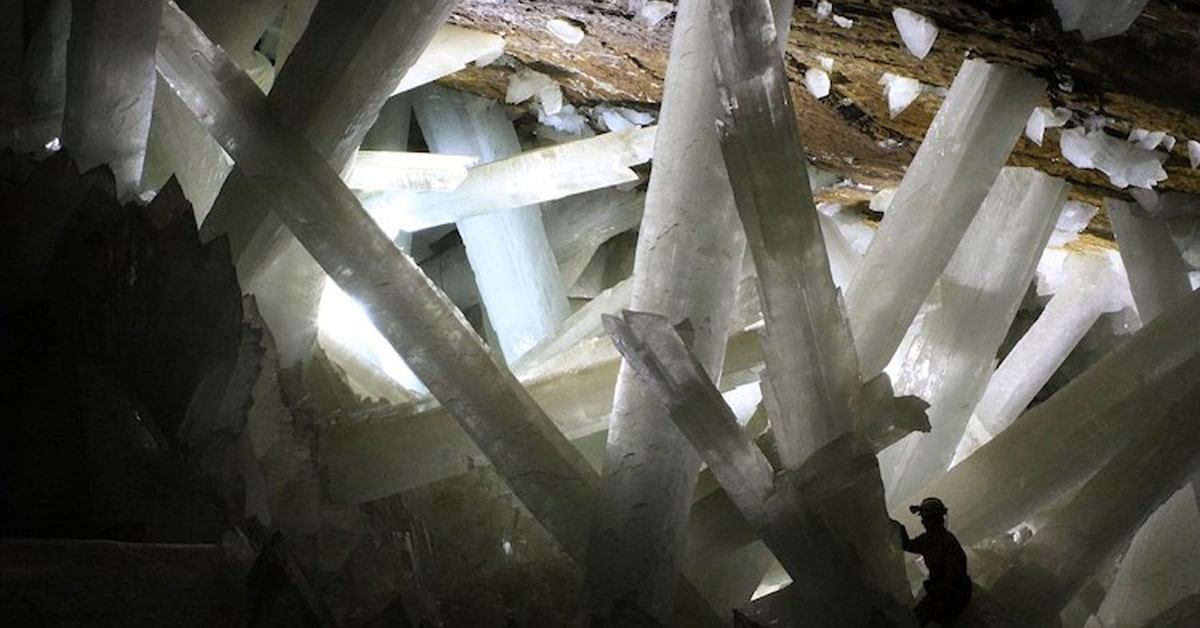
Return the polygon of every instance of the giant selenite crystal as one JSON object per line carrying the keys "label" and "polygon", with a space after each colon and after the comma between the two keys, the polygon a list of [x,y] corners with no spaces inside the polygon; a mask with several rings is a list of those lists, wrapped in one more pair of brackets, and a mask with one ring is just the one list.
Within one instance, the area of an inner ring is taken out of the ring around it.
{"label": "giant selenite crystal", "polygon": [[[900,557],[889,527],[862,525],[862,517],[882,522],[886,516],[875,458],[828,445],[849,432],[861,439],[863,430],[851,420],[851,398],[859,384],[857,360],[833,281],[809,182],[807,169],[782,60],[776,52],[769,7],[764,0],[734,4],[716,0],[713,7],[714,38],[734,44],[717,48],[717,79],[724,109],[720,129],[722,148],[737,206],[755,262],[765,327],[763,350],[767,368],[762,389],[782,466],[787,471],[798,471],[819,451],[826,450],[813,465],[844,480],[859,473],[875,481],[866,485],[849,481],[822,494],[828,505],[842,499],[855,507],[822,513],[837,542],[816,544],[834,548],[848,548],[842,556],[832,551],[832,562],[864,562],[857,586],[905,600],[908,595]],[[790,523],[798,536],[808,533],[798,516]],[[789,566],[794,579],[801,580],[803,563]],[[689,439],[701,449],[690,431]],[[837,518],[852,512],[852,519]]]}
{"label": "giant selenite crystal", "polygon": [[1017,421],[922,491],[921,495],[937,495],[953,508],[955,534],[966,544],[1009,529],[1080,482],[1113,455],[1121,445],[1151,428],[1188,389],[1178,384],[1196,376],[1196,362],[1200,360],[1200,339],[1196,321],[1200,319],[1200,291],[1195,291],[1143,327],[1048,400],[1027,411]]}
{"label": "giant selenite crystal", "polygon": [[[839,609],[830,625],[862,625],[875,610],[908,619],[901,605],[909,597],[898,546],[882,511],[883,491],[874,456],[863,440],[848,434],[825,445],[797,469],[776,478],[767,458],[744,432],[695,357],[662,316],[626,311],[622,320],[606,315],[604,325],[629,365],[655,394],[655,399],[694,446],[747,521],[754,527],[799,586],[828,606]],[[837,478],[837,488],[831,490],[829,478]]]}
{"label": "giant selenite crystal", "polygon": [[576,557],[582,553],[596,485],[595,474],[510,373],[501,368],[451,304],[373,222],[328,164],[307,143],[285,131],[272,115],[261,93],[174,4],[166,5],[158,55],[159,72],[243,168],[247,182],[259,187],[264,197],[278,200],[273,206],[292,231],[343,290],[363,303],[375,324],[437,397],[452,413],[534,515]]}
{"label": "giant selenite crystal", "polygon": [[902,181],[888,211],[847,292],[846,308],[863,375],[870,377],[880,372],[890,359],[933,284],[953,254],[1016,141],[1045,84],[1019,69],[970,60],[963,64]]}
{"label": "giant selenite crystal", "polygon": [[154,55],[161,4],[158,0],[72,0],[71,29],[67,59],[67,83],[63,125],[63,141],[71,150],[82,171],[101,164],[109,164],[113,171],[119,195],[128,195],[135,191],[142,174],[155,92]]}
{"label": "giant selenite crystal", "polygon": [[[497,160],[470,168],[461,184],[445,191],[411,194],[408,189],[392,191],[384,186],[364,198],[378,211],[388,216],[389,221],[410,232],[501,211],[515,209],[590,191],[637,181],[640,177],[629,167],[650,161],[656,128],[652,127],[628,129],[525,152],[506,150],[494,156]],[[447,141],[430,140],[439,146],[437,155],[445,157],[446,153],[477,154],[463,137],[453,145]],[[466,132],[472,129],[454,125],[436,125],[435,137],[447,133],[446,128]],[[481,101],[467,106],[468,111],[485,109]],[[428,113],[424,119],[432,122]]]}
{"label": "giant selenite crystal", "polygon": [[1150,517],[1133,538],[1121,561],[1116,577],[1094,617],[1086,624],[1086,628],[1127,627],[1139,626],[1187,595],[1200,593],[1200,513],[1191,487],[1186,486],[1179,490]]}
{"label": "giant selenite crystal", "polygon": [[1031,169],[1003,169],[939,280],[940,306],[926,314],[919,331],[901,360],[894,384],[900,392],[919,396],[929,403],[930,433],[913,434],[881,456],[881,467],[890,471],[889,492],[892,503],[899,503],[948,468],[970,415],[966,410],[976,403],[994,367],[994,356],[1013,320],[1066,197],[1066,183]]}
{"label": "giant selenite crystal", "polygon": [[1149,322],[1176,300],[1184,296],[1191,291],[1187,267],[1173,241],[1166,222],[1162,218],[1144,217],[1133,204],[1109,198],[1104,201],[1120,248],[1121,259],[1129,277],[1130,289],[1143,324]]}
{"label": "giant selenite crystal", "polygon": [[[674,32],[655,150],[655,161],[638,241],[631,308],[663,314],[674,323],[690,318],[694,331],[691,348],[714,379],[719,377],[732,299],[744,251],[744,239],[739,229],[712,122],[718,106],[712,70],[713,54],[707,0],[687,0],[680,5]],[[622,368],[617,385],[606,453],[601,498],[589,548],[587,583],[591,613],[608,616],[615,601],[625,597],[661,621],[668,621],[680,562],[681,536],[699,463],[696,453],[651,399],[651,395],[628,368]]]}
{"label": "giant selenite crystal", "polygon": [[763,347],[767,369],[763,384],[765,401],[784,469],[797,469],[810,454],[852,428],[849,402],[859,382],[857,360],[832,276],[809,183],[807,167],[782,60],[776,52],[769,5],[755,0],[736,11],[724,2],[714,2],[714,37],[736,43],[717,48],[717,80],[723,108],[719,129],[724,159],[739,213],[754,260],[765,325]]}
{"label": "giant selenite crystal", "polygon": [[958,447],[954,462],[964,459],[984,442],[1008,427],[1029,404],[1101,315],[1118,310],[1126,304],[1107,255],[1074,254],[1065,258],[1064,283],[1053,295],[1035,322],[1011,350],[988,380],[986,388],[975,407],[967,431]]}
{"label": "giant selenite crystal", "polygon": [[[570,313],[568,302],[541,219],[541,208],[534,204],[459,220],[456,224],[463,241],[488,318],[496,333],[505,358],[511,363],[553,332]],[[498,104],[468,95],[429,85],[413,95],[414,111],[432,151],[441,153],[478,156],[484,164],[521,152],[514,127]],[[471,191],[480,194],[481,190],[473,187],[457,198],[460,203],[472,200]]]}
{"label": "giant selenite crystal", "polygon": [[[323,3],[312,12],[310,28],[279,76],[267,99],[271,111],[286,127],[308,140],[336,171],[341,172],[376,119],[380,108],[451,8],[450,0],[424,0],[420,3],[391,0],[356,0],[354,5]],[[325,279],[313,259],[270,211],[275,199],[264,199],[254,185],[248,185],[237,167],[227,179],[201,229],[207,239],[225,233],[229,238],[242,286],[259,297],[260,309],[275,333],[282,364],[290,365],[308,358],[316,342],[316,312]]]}
{"label": "giant selenite crystal", "polygon": [[991,587],[992,594],[1027,627],[1056,625],[1058,613],[1106,557],[1128,539],[1155,509],[1170,497],[1187,479],[1188,471],[1200,458],[1200,438],[1194,437],[1200,426],[1200,414],[1194,411],[1200,400],[1200,380],[1194,377],[1199,372],[1193,363],[1190,380],[1179,383],[1190,391],[1172,407],[1164,418],[1152,421],[1153,427],[1128,440],[1117,454],[1085,484],[1071,501],[1048,521],[1018,553],[1013,567]]}

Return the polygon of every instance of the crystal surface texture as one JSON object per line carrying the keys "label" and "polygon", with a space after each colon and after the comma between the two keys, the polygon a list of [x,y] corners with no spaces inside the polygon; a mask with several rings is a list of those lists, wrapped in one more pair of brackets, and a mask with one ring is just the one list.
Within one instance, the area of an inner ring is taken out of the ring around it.
{"label": "crystal surface texture", "polygon": [[1193,292],[1136,332],[1046,401],[1026,411],[1013,424],[920,492],[924,495],[936,495],[955,506],[954,519],[955,533],[963,543],[973,543],[982,537],[1006,531],[1080,482],[1107,461],[1121,445],[1153,426],[1187,390],[1178,383],[1195,376],[1196,363],[1200,361],[1200,334],[1194,333],[1200,316],[1200,292]]}
{"label": "crystal surface texture", "polygon": [[846,295],[846,309],[863,376],[871,378],[885,367],[931,288],[949,260],[1017,140],[1045,84],[1019,69],[970,60],[963,64],[902,181],[880,227],[872,241]]}
{"label": "crystal surface texture", "polygon": [[973,407],[984,389],[994,367],[995,356],[1024,296],[1066,197],[1067,183],[1031,169],[1006,168],[1001,172],[940,278],[941,306],[927,314],[915,339],[907,347],[893,382],[898,392],[918,396],[929,403],[930,433],[912,435],[880,456],[891,500],[905,499],[948,468],[956,447],[965,429]]}
{"label": "crystal surface texture", "polygon": [[157,29],[162,9],[158,0],[73,0],[71,4],[70,35],[67,57],[66,99],[63,122],[63,140],[82,171],[107,163],[113,170],[119,195],[129,195],[135,192],[142,175],[157,81],[154,71],[154,53],[158,36]]}
{"label": "crystal surface texture", "polygon": [[1109,555],[1125,544],[1149,516],[1187,481],[1189,469],[1200,459],[1200,439],[1193,437],[1200,426],[1200,414],[1194,410],[1200,399],[1200,381],[1194,377],[1198,371],[1193,367],[1191,380],[1180,383],[1191,391],[1176,403],[1162,419],[1153,421],[1155,429],[1145,430],[1125,442],[1115,456],[1087,481],[1067,505],[1053,515],[1018,552],[1013,565],[991,588],[992,594],[1023,626],[1054,626],[1060,612]]}
{"label": "crystal surface texture", "polygon": [[[551,335],[570,312],[564,288],[542,222],[540,206],[534,204],[460,220],[456,223],[464,244],[486,312],[507,360],[513,362],[543,339]],[[413,94],[414,111],[431,149],[440,153],[478,156],[484,164],[521,152],[516,133],[501,106],[493,102],[434,86],[427,86]]]}
{"label": "crystal surface texture", "polygon": [[1120,250],[1120,256],[1129,279],[1131,293],[1143,324],[1149,322],[1172,303],[1192,291],[1188,276],[1188,268],[1173,241],[1165,220],[1145,216],[1130,203],[1109,198],[1104,201]]}
{"label": "crystal surface texture", "polygon": [[[616,185],[638,181],[639,176],[629,168],[650,161],[656,127],[643,127],[613,132],[522,153],[496,154],[496,161],[470,168],[463,183],[450,191],[405,195],[405,203],[397,212],[396,221],[404,230],[413,231],[506,210],[512,210]],[[452,149],[445,147],[437,152],[448,153],[470,149],[463,137]],[[386,198],[374,202],[386,204]]]}
{"label": "crystal surface texture", "polygon": [[[734,291],[746,245],[734,210],[713,121],[718,114],[707,0],[687,0],[679,5],[669,60],[650,180],[636,254],[631,309],[665,315],[673,324],[689,319],[695,331],[690,347],[713,379],[719,379]],[[651,394],[629,369],[623,367],[618,379],[608,437],[600,502],[589,548],[589,565],[586,579],[591,612],[607,615],[614,601],[633,593],[631,600],[662,621],[668,621],[683,543],[682,533],[699,464],[697,454],[654,402]]]}
{"label": "crystal surface texture", "polygon": [[1116,285],[1118,281],[1106,256],[1094,255],[1071,255],[1067,260],[1066,278],[1063,285],[1053,295],[1037,319],[1005,357],[988,381],[987,386],[974,409],[972,420],[983,434],[968,433],[960,444],[955,458],[964,459],[985,441],[1008,427],[1029,404],[1101,315],[1118,309],[1125,304]]}

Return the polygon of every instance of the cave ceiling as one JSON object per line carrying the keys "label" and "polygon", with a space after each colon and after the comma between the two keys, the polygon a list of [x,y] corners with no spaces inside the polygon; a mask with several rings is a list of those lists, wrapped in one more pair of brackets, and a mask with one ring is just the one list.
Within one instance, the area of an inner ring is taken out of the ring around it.
{"label": "cave ceiling", "polygon": [[[1200,171],[1190,167],[1185,139],[1200,139],[1200,82],[1196,67],[1200,57],[1200,2],[1151,1],[1126,34],[1086,43],[1078,32],[1063,32],[1050,0],[911,0],[902,5],[933,19],[941,30],[930,54],[923,61],[907,53],[891,17],[895,2],[843,1],[834,3],[834,12],[854,21],[849,29],[819,18],[812,2],[799,1],[794,12],[786,57],[799,126],[810,157],[818,167],[875,188],[896,186],[942,101],[936,89],[927,91],[892,119],[878,78],[886,72],[913,77],[934,88],[949,87],[964,57],[1022,66],[1048,82],[1041,106],[1071,108],[1076,123],[1096,114],[1107,118],[1107,133],[1123,138],[1134,128],[1168,132],[1179,140],[1164,166],[1169,176],[1156,190],[1200,193]],[[513,66],[522,64],[557,79],[569,101],[580,106],[611,101],[655,109],[661,99],[674,16],[652,27],[637,20],[628,0],[464,0],[450,18],[457,25],[503,35],[507,52],[517,63],[467,69],[445,80],[451,87],[502,100]],[[1072,182],[1072,198],[1100,205],[1104,196],[1127,197],[1098,171],[1077,169],[1059,155],[1059,129],[1048,129],[1041,147],[1022,136],[1010,157],[1010,165],[1033,167]],[[817,65],[820,55],[834,59],[831,95],[819,100],[810,95],[802,83],[806,68]],[[585,31],[585,38],[575,46],[563,43],[546,28],[547,20],[566,19]],[[1094,235],[1111,240],[1111,230],[1102,211],[1088,229]],[[864,204],[867,193],[851,191],[831,200]]]}

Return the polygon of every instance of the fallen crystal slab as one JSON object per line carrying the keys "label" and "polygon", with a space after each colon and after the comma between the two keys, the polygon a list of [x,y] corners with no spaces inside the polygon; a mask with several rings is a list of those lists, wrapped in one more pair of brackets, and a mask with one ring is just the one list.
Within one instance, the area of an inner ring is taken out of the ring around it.
{"label": "fallen crystal slab", "polygon": [[1193,410],[1200,401],[1200,380],[1190,379],[1179,382],[1191,391],[1168,410],[1164,418],[1147,418],[1153,426],[1127,438],[1118,452],[1062,507],[1056,510],[1017,553],[1013,566],[990,587],[991,593],[1009,609],[1024,626],[1044,626],[1057,621],[1059,612],[1095,573],[1107,556],[1121,548],[1148,517],[1182,485],[1188,482],[1189,471],[1200,458],[1200,439],[1193,437],[1200,426],[1200,415]]}
{"label": "fallen crystal slab", "polygon": [[1180,382],[1195,382],[1200,365],[1200,334],[1193,333],[1200,310],[1200,292],[1194,292],[1135,333],[1044,402],[1028,410],[1019,419],[920,493],[940,496],[953,510],[955,534],[966,544],[1010,529],[1089,477],[1125,443],[1155,425],[1188,390]]}
{"label": "fallen crystal slab", "polygon": [[1188,140],[1187,144],[1190,166],[1193,169],[1200,167],[1200,142],[1193,140]]}
{"label": "fallen crystal slab", "polygon": [[1192,487],[1185,486],[1178,491],[1150,517],[1133,538],[1120,563],[1116,576],[1096,614],[1102,626],[1140,626],[1188,595],[1200,589],[1200,517]]}
{"label": "fallen crystal slab", "polygon": [[927,17],[905,8],[896,8],[891,12],[894,22],[909,53],[920,59],[924,59],[930,51],[938,34],[938,27]]}

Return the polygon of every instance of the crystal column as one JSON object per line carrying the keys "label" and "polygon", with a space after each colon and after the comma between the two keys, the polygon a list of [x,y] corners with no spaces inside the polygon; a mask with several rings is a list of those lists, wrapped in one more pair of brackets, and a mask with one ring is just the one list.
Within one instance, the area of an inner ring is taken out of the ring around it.
{"label": "crystal column", "polygon": [[1103,313],[1117,310],[1125,304],[1116,285],[1118,279],[1103,255],[1077,254],[1067,258],[1066,279],[1062,288],[1052,296],[1038,318],[1011,350],[988,380],[987,386],[973,411],[971,429],[982,433],[967,432],[958,448],[956,460],[964,459],[987,440],[1008,427],[1029,404],[1074,348]]}
{"label": "crystal column", "polygon": [[1135,437],[1188,391],[1178,384],[1195,380],[1200,353],[1200,334],[1197,326],[1200,319],[1200,291],[1192,293],[1131,336],[1051,398],[1026,412],[1013,424],[920,493],[941,497],[951,509],[955,534],[968,544],[988,535],[1005,531],[1079,482],[1106,461],[1126,441]]}
{"label": "crystal column", "polygon": [[[689,319],[695,331],[690,346],[712,378],[719,378],[731,305],[744,251],[744,239],[737,221],[713,123],[719,112],[712,67],[713,55],[707,0],[686,0],[679,4],[668,67],[651,175],[636,254],[631,308],[665,315],[673,324]],[[657,406],[647,390],[627,367],[622,367],[617,384],[607,446],[599,511],[593,525],[586,582],[591,613],[607,617],[615,600],[626,598],[662,622],[669,622],[673,593],[680,568],[684,528],[700,458]]]}
{"label": "crystal column", "polygon": [[1171,408],[1163,419],[1153,421],[1153,427],[1127,440],[1118,453],[1086,483],[1064,508],[1056,513],[1019,551],[1013,566],[990,588],[992,595],[1014,615],[1019,625],[1040,626],[1055,624],[1060,612],[1108,555],[1118,550],[1151,514],[1186,482],[1189,469],[1200,459],[1200,438],[1194,437],[1200,428],[1200,414],[1194,411],[1200,401],[1200,380],[1179,383],[1191,391]]}
{"label": "crystal column", "polygon": [[1143,324],[1149,322],[1173,302],[1191,292],[1188,269],[1168,230],[1165,220],[1139,215],[1133,204],[1108,198],[1104,202],[1120,249],[1121,259],[1129,278],[1130,288]]}
{"label": "crystal column", "polygon": [[67,62],[67,81],[63,128],[63,144],[68,147],[81,170],[87,170],[101,164],[107,164],[113,169],[119,197],[134,193],[140,180],[144,163],[157,78],[154,71],[154,61],[162,3],[158,0],[73,0]]}
{"label": "crystal column", "polygon": [[886,215],[852,281],[846,297],[846,308],[863,375],[869,378],[880,372],[890,359],[942,270],[951,258],[1017,140],[1044,87],[1045,83],[1016,68],[969,60],[964,62],[900,185]]}
{"label": "crystal column", "polygon": [[[504,211],[458,220],[457,226],[465,247],[487,315],[497,335],[505,358],[511,363],[553,332],[570,313],[564,288],[542,223],[540,205],[529,205]],[[515,130],[499,104],[476,97],[434,86],[427,86],[413,93],[413,107],[425,137],[433,152],[478,156],[483,164],[520,153],[520,146]]]}
{"label": "crystal column", "polygon": [[898,392],[919,396],[929,403],[930,433],[912,435],[883,453],[880,461],[893,503],[898,503],[948,468],[970,415],[964,409],[974,406],[986,385],[994,365],[995,356],[1028,287],[1066,197],[1067,183],[1030,169],[1005,168],[1001,172],[940,278],[941,306],[928,314],[905,354],[894,383]]}

